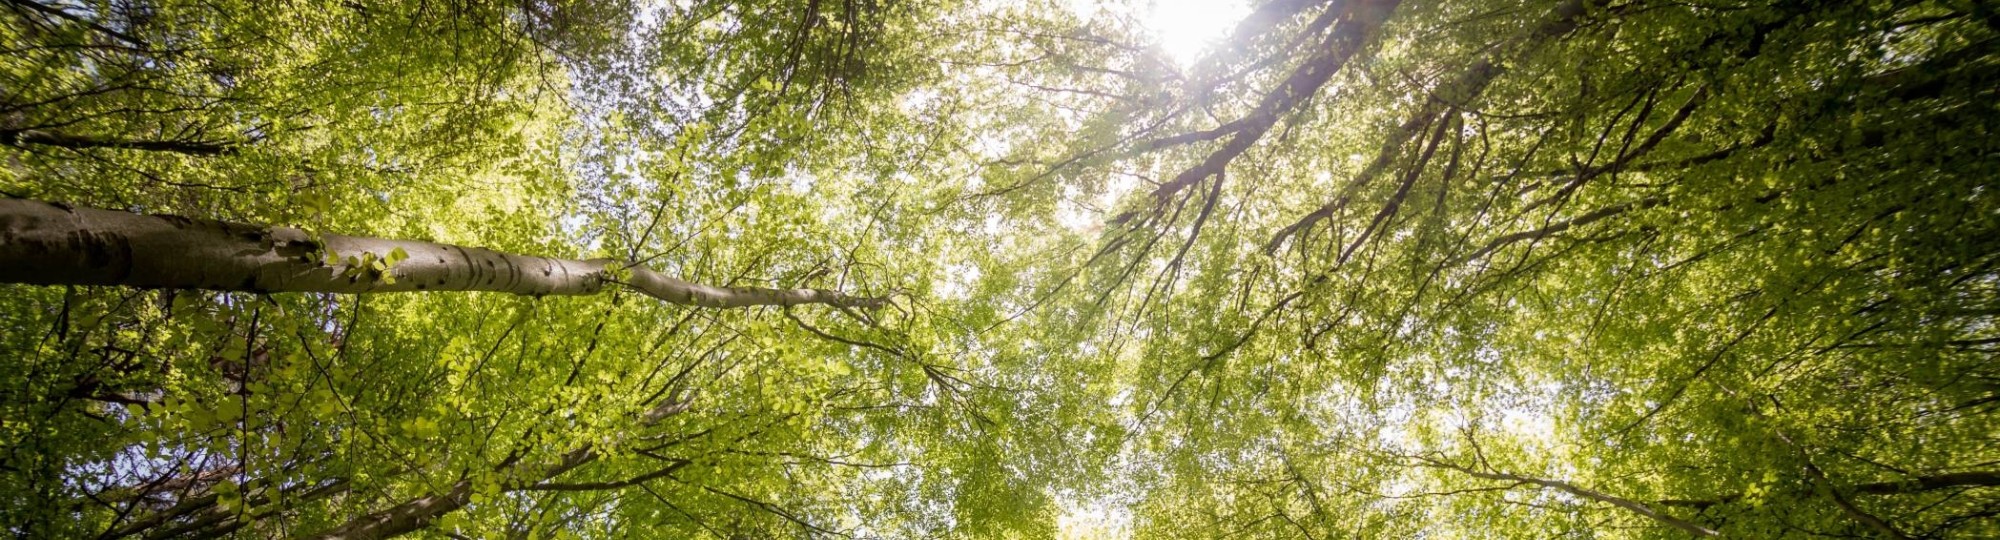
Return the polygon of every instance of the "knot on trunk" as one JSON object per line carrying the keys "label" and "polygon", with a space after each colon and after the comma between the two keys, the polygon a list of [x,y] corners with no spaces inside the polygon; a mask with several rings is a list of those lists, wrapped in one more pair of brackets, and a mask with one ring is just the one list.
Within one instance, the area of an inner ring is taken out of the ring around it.
{"label": "knot on trunk", "polygon": [[272,250],[281,256],[308,261],[322,250],[323,244],[301,229],[286,227],[270,227],[261,231],[260,237],[263,247]]}

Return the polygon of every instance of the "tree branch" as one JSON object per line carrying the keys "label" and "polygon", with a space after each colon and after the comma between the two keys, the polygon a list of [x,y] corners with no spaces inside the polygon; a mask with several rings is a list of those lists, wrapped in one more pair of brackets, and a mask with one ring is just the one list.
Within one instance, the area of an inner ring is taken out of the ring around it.
{"label": "tree branch", "polygon": [[486,249],[420,241],[310,234],[299,229],[75,207],[29,200],[0,200],[0,282],[46,285],[120,285],[133,287],[261,292],[377,293],[427,291],[489,291],[531,296],[598,294],[609,283],[621,283],[651,297],[674,304],[717,309],[815,304],[870,309],[887,304],[888,297],[858,297],[831,290],[715,286],[690,282],[640,266],[606,259],[573,260],[504,253]]}

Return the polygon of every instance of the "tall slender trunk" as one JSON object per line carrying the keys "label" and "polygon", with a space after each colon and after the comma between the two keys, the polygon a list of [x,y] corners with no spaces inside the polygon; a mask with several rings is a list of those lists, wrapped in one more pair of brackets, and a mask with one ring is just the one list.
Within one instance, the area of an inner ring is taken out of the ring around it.
{"label": "tall slender trunk", "polygon": [[[1337,197],[1275,233],[1261,248],[1267,253],[1273,252],[1292,236],[1340,211],[1364,188],[1390,167],[1402,153],[1405,146],[1428,126],[1450,111],[1467,105],[1478,98],[1494,80],[1505,73],[1507,56],[1518,52],[1503,50],[1478,59],[1454,77],[1431,91],[1422,108],[1387,135],[1376,155],[1342,190]],[[1522,50],[1533,50],[1576,29],[1591,4],[1602,4],[1599,0],[1568,0],[1556,6],[1540,21],[1517,38],[1524,43]]]}
{"label": "tall slender trunk", "polygon": [[[441,517],[461,509],[471,502],[473,487],[470,481],[460,480],[443,493],[430,494],[406,501],[377,512],[355,517],[333,529],[310,536],[316,540],[376,540],[397,536],[425,528]],[[599,456],[589,445],[566,452],[560,461],[526,483],[502,488],[508,491],[535,489],[535,485],[554,479],[571,470],[596,460]],[[683,400],[663,403],[644,414],[637,424],[642,429],[650,427],[664,419],[687,411],[692,401]],[[621,489],[627,482],[604,483],[602,489]],[[503,470],[524,467],[520,463],[502,464]],[[680,462],[667,470],[676,469],[687,462]]]}
{"label": "tall slender trunk", "polygon": [[[693,283],[644,268],[607,259],[573,260],[504,253],[486,249],[420,241],[346,236],[329,234],[315,238],[300,229],[86,208],[30,200],[0,199],[0,282],[52,285],[115,285],[233,291],[363,293],[427,291],[490,291],[532,296],[597,294],[609,284],[621,283],[647,295],[670,303],[711,308],[820,304],[859,308],[875,308],[887,301],[885,297],[858,297],[830,290],[721,287]],[[401,259],[378,266],[369,260]]]}
{"label": "tall slender trunk", "polygon": [[1333,28],[1316,47],[1317,52],[1290,74],[1282,84],[1265,95],[1251,114],[1214,130],[1166,138],[1146,144],[1147,150],[1218,137],[1226,133],[1235,133],[1232,137],[1195,167],[1183,171],[1150,192],[1156,204],[1162,204],[1179,192],[1207,178],[1221,173],[1231,161],[1245,152],[1275,126],[1284,114],[1299,107],[1315,95],[1367,45],[1373,42],[1376,34],[1402,0],[1357,0],[1334,7],[1322,16],[1332,20]]}
{"label": "tall slender trunk", "polygon": [[1607,503],[1699,537],[1713,537],[1720,536],[1719,531],[1662,512],[1649,505],[1628,499],[1589,489],[1563,481],[1539,478],[1503,473],[1491,473],[1481,472],[1467,468],[1452,467],[1477,478],[1525,483],[1547,488],[1559,490],[1581,498]]}
{"label": "tall slender trunk", "polygon": [[216,156],[236,153],[242,143],[226,141],[199,141],[134,139],[82,136],[35,130],[0,130],[0,144],[9,146],[40,145],[77,150],[101,148],[166,152],[198,156]]}

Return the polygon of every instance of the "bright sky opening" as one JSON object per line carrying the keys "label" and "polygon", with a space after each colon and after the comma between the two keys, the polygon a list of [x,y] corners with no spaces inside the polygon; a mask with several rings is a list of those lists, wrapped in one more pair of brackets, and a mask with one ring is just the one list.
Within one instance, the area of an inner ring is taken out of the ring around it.
{"label": "bright sky opening", "polygon": [[1193,64],[1213,45],[1226,37],[1230,29],[1249,12],[1243,0],[1153,0],[1141,8],[1140,20],[1162,48],[1181,66],[1185,67]]}

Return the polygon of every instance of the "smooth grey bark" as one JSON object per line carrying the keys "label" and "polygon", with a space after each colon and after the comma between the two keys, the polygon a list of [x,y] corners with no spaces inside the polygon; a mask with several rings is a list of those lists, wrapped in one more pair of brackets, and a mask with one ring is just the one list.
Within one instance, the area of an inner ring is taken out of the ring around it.
{"label": "smooth grey bark", "polygon": [[[316,239],[301,229],[77,207],[31,200],[0,199],[0,282],[52,285],[105,285],[263,292],[375,293],[425,291],[487,291],[536,296],[597,294],[610,284],[622,284],[665,302],[709,308],[818,304],[872,309],[886,303],[885,297],[858,297],[831,290],[719,287],[689,282],[642,267],[607,259],[575,260],[522,255],[439,243],[324,234]],[[399,250],[408,256],[382,272],[365,265],[350,265],[349,257],[382,259]]]}

